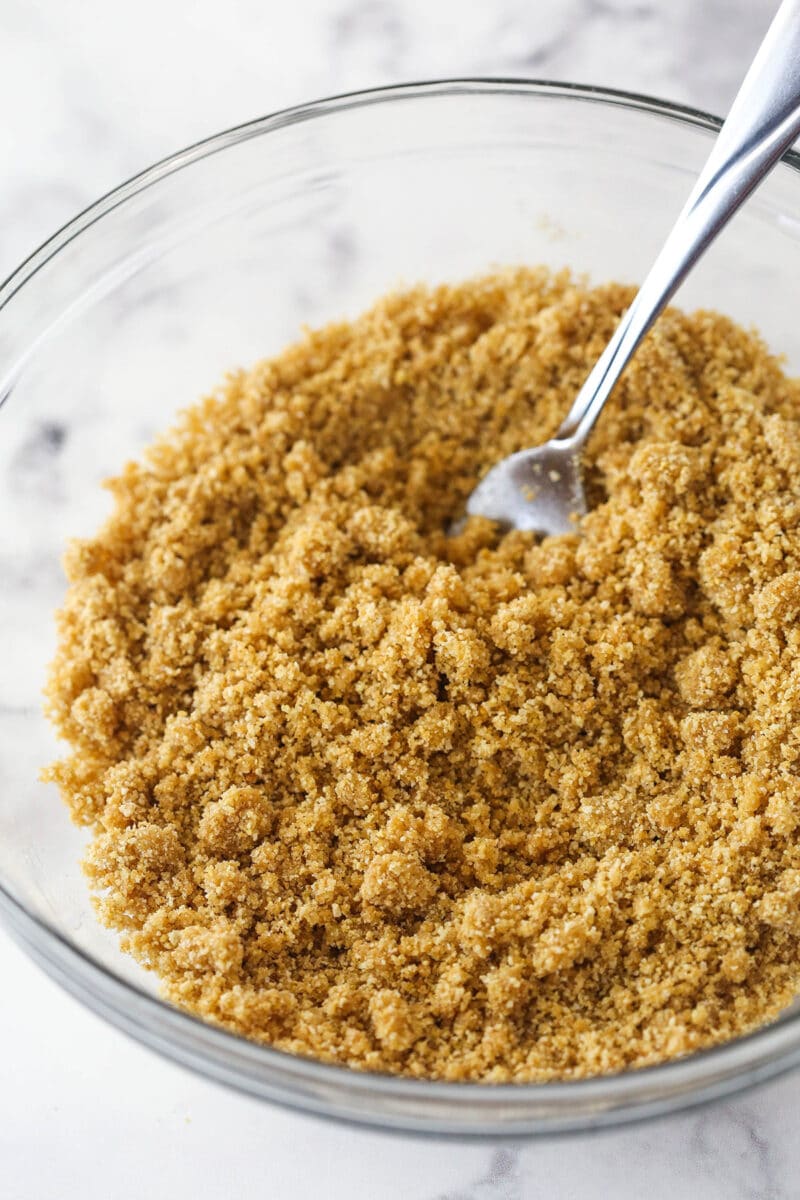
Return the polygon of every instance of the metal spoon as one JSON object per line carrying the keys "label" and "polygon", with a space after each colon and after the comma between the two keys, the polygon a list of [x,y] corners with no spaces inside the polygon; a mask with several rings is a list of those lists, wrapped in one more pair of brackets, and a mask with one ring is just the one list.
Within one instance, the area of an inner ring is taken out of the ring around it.
{"label": "metal spoon", "polygon": [[466,513],[488,517],[505,526],[549,535],[575,531],[575,520],[586,512],[580,460],[584,446],[617,380],[641,340],[699,258],[800,133],[800,0],[784,0],[752,63],[695,186],[646,279],[580,391],[568,415],[553,438],[541,446],[514,453],[492,468],[468,497]]}

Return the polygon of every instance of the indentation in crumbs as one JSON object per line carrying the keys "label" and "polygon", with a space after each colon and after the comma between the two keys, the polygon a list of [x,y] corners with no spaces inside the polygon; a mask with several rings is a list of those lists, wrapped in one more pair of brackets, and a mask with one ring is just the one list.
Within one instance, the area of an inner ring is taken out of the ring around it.
{"label": "indentation in crumbs", "polygon": [[86,864],[105,921],[125,933],[126,948],[159,974],[169,999],[237,1032],[294,1052],[359,1067],[450,1079],[547,1080],[636,1067],[722,1041],[776,1016],[800,986],[800,635],[800,391],[758,341],[718,314],[667,312],[631,363],[593,437],[584,464],[595,505],[577,535],[537,541],[472,518],[454,539],[444,533],[479,476],[501,457],[551,435],[633,294],[617,284],[587,290],[566,276],[520,269],[456,286],[389,296],[352,324],[333,325],[230,380],[112,483],[116,511],[95,539],[72,544],[67,559],[70,581],[49,688],[49,711],[74,752],[49,770],[76,818],[96,833]]}

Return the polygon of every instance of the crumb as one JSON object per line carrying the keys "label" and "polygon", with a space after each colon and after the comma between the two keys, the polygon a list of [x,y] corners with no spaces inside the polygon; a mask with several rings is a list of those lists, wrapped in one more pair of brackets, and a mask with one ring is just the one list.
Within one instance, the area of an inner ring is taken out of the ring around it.
{"label": "crumb", "polygon": [[758,339],[717,314],[668,311],[635,355],[584,454],[592,507],[575,534],[542,540],[471,517],[454,538],[446,532],[478,480],[499,458],[551,436],[633,295],[622,285],[588,288],[544,270],[516,270],[458,285],[389,296],[354,322],[332,325],[230,379],[110,484],[116,510],[97,536],[69,547],[69,583],[49,685],[49,712],[73,752],[49,769],[76,819],[95,831],[86,866],[103,920],[123,933],[125,948],[159,975],[167,998],[215,1023],[287,1051],[361,1068],[443,1080],[542,1081],[641,1067],[735,1037],[775,1017],[800,989],[800,391]]}

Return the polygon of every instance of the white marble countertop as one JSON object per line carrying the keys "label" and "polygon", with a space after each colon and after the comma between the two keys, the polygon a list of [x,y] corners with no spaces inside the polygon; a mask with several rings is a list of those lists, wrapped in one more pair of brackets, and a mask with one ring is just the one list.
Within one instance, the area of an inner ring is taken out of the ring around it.
{"label": "white marble countertop", "polygon": [[[135,5],[96,0],[0,0],[0,162],[0,278],[75,211],[149,162],[216,130],[304,99],[388,82],[456,75],[513,75],[607,84],[724,112],[776,0],[349,0],[298,0],[282,6],[249,0],[139,0]],[[144,1196],[202,1200],[259,1193],[285,1200],[316,1196],[419,1200],[510,1200],[615,1197],[782,1200],[799,1195],[800,1147],[792,1118],[800,1099],[800,1074],[695,1113],[590,1137],[497,1145],[421,1141],[353,1131],[266,1107],[198,1079],[126,1040],[57,989],[0,933],[0,1193],[12,1200],[130,1200]]]}

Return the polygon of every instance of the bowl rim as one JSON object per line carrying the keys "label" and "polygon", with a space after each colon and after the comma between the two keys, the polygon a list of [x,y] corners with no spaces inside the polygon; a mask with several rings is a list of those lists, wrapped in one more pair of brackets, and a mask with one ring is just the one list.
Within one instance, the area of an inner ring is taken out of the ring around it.
{"label": "bowl rim", "polygon": [[[24,903],[9,882],[0,878],[0,918],[16,942],[61,986],[115,1026],[174,1061],[233,1088],[311,1114],[384,1130],[417,1134],[506,1137],[573,1132],[626,1123],[701,1104],[777,1076],[800,1064],[800,1011],[730,1042],[679,1059],[626,1072],[581,1079],[534,1084],[432,1081],[356,1070],[290,1054],[243,1038],[185,1012],[99,962]],[[723,121],[700,109],[624,90],[565,82],[507,77],[455,77],[357,90],[288,107],[203,138],[138,172],[79,212],[29,255],[0,285],[0,311],[64,247],[121,204],[186,166],[248,140],[288,126],[353,109],[413,99],[430,99],[467,95],[520,95],[604,105],[666,118],[689,127],[716,133]],[[800,173],[800,153],[789,150],[781,160]]]}
{"label": "bowl rim", "polygon": [[[29,279],[66,244],[114,208],[163,178],[199,160],[267,132],[335,112],[393,101],[423,97],[486,94],[523,94],[599,103],[671,118],[680,123],[714,132],[721,128],[723,120],[705,110],[641,93],[603,86],[548,79],[529,79],[511,76],[455,76],[387,85],[340,93],[283,108],[200,139],[158,160],[127,178],[81,210],[32,251],[0,284],[0,311]],[[789,149],[782,157],[782,161],[800,170],[800,150]]]}

